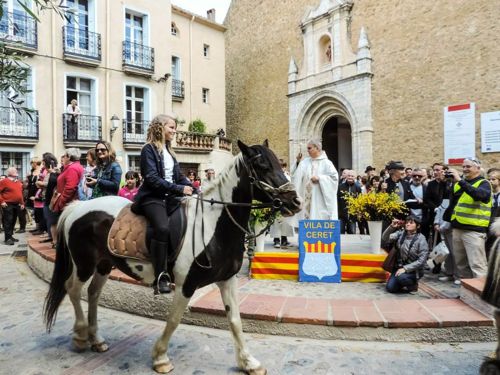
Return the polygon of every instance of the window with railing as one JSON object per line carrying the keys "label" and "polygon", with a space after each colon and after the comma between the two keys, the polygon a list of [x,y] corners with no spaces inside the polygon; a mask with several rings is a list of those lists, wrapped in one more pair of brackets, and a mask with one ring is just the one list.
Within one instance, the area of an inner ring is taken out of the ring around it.
{"label": "window with railing", "polygon": [[76,114],[64,113],[62,117],[63,119],[63,140],[66,142],[76,142],[80,141],[87,142],[96,142],[102,139],[102,128],[101,117],[81,114]]}
{"label": "window with railing", "polygon": [[35,19],[28,15],[25,11],[16,9],[13,11],[4,11],[0,23],[0,39],[7,43],[19,44],[33,49],[37,49],[37,23]]}
{"label": "window with railing", "polygon": [[63,26],[63,47],[65,56],[74,56],[87,58],[100,61],[101,59],[101,34],[92,32],[85,28],[79,28],[72,26]]}
{"label": "window with railing", "polygon": [[123,65],[131,67],[138,68],[150,71],[154,71],[154,48],[137,43],[135,43],[128,41],[123,41]]}
{"label": "window with railing", "polygon": [[0,107],[0,138],[15,138],[38,139],[39,135],[38,111],[34,110],[29,112],[22,110],[15,109],[10,106]]}
{"label": "window with railing", "polygon": [[176,79],[172,79],[172,96],[175,97],[180,98],[184,98],[185,93],[184,92],[184,81]]}
{"label": "window with railing", "polygon": [[142,144],[146,142],[146,137],[147,129],[150,121],[129,120],[125,119],[123,121],[123,142],[126,143]]}

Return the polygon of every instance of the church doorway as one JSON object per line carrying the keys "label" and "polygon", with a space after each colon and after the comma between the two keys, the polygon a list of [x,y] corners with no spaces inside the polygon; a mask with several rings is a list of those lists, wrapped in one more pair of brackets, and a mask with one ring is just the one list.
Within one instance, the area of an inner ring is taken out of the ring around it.
{"label": "church doorway", "polygon": [[351,127],[349,121],[345,118],[338,115],[327,120],[322,132],[322,142],[323,148],[329,158],[333,163],[337,170],[344,168],[352,169],[352,148]]}

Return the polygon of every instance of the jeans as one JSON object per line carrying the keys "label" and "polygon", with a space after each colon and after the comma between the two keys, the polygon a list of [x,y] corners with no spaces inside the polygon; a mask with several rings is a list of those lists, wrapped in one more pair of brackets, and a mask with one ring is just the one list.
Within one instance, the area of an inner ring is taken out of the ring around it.
{"label": "jeans", "polygon": [[356,221],[351,219],[344,218],[340,218],[341,224],[341,234],[346,234],[344,233],[351,234],[355,234],[356,232]]}
{"label": "jeans", "polygon": [[20,208],[18,204],[8,203],[6,207],[2,207],[2,222],[4,229],[5,241],[6,241],[13,237],[13,233],[15,224],[18,216],[18,212]]}
{"label": "jeans", "polygon": [[404,287],[410,290],[414,287],[417,283],[416,273],[411,272],[411,273],[404,272],[398,276],[395,275],[396,272],[393,272],[387,282],[386,286],[386,290],[390,293],[398,293],[402,292]]}

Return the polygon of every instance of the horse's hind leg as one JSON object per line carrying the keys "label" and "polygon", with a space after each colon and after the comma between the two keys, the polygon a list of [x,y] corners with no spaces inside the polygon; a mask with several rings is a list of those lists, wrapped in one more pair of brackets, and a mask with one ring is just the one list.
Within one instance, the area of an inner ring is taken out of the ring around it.
{"label": "horse's hind leg", "polygon": [[157,341],[153,349],[152,357],[153,359],[153,369],[159,373],[167,373],[173,370],[173,366],[170,361],[166,353],[169,341],[173,333],[178,326],[189,301],[189,298],[184,297],[182,294],[182,285],[178,284],[177,283],[172,304],[171,303],[172,309],[168,315],[167,324],[161,336]]}
{"label": "horse's hind leg", "polygon": [[226,281],[217,283],[219,287],[229,322],[231,332],[235,343],[237,364],[243,370],[252,375],[262,375],[267,373],[267,370],[261,366],[260,362],[249,353],[244,340],[243,335],[237,291],[237,280],[235,276]]}
{"label": "horse's hind leg", "polygon": [[106,352],[109,348],[103,337],[99,335],[98,331],[97,312],[98,302],[102,289],[108,278],[111,267],[110,265],[108,270],[100,270],[100,266],[94,274],[93,278],[88,288],[88,339],[92,350],[98,352]]}
{"label": "horse's hind leg", "polygon": [[77,275],[76,267],[73,267],[73,272],[66,282],[65,287],[67,291],[75,312],[75,321],[73,329],[73,336],[72,341],[76,350],[84,350],[87,348],[88,340],[88,326],[81,304],[81,292],[85,281],[80,281]]}

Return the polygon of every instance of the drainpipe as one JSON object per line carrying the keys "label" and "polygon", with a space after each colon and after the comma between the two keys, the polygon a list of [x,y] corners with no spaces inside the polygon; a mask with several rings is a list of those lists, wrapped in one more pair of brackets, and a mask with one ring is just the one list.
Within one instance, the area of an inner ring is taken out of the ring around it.
{"label": "drainpipe", "polygon": [[110,72],[109,68],[110,54],[109,48],[110,44],[109,42],[110,38],[110,13],[111,15],[110,6],[110,0],[106,1],[106,30],[105,47],[104,51],[106,58],[105,66],[109,69],[105,69],[105,99],[104,114],[102,130],[104,133],[102,139],[108,139],[111,143],[110,132],[108,126],[108,122],[110,118],[109,99],[109,88]]}
{"label": "drainpipe", "polygon": [[193,29],[193,23],[195,19],[195,18],[194,14],[191,18],[190,23],[189,44],[189,118],[188,123],[192,121],[192,98],[193,86],[192,73],[193,59],[192,57],[193,55],[192,51],[193,47],[193,39],[192,35]]}
{"label": "drainpipe", "polygon": [[[59,92],[57,89],[57,82],[56,78],[57,74],[56,69],[56,59],[52,58],[51,60],[52,64],[51,71],[52,69],[52,105],[51,124],[58,124],[57,105],[57,92]],[[58,132],[62,130],[59,126],[52,126],[52,139],[53,145],[52,149],[54,150],[55,155],[59,155],[58,144],[57,142],[58,138]],[[57,35],[55,23],[56,23],[55,14],[56,12],[51,12],[51,29],[52,35]],[[51,56],[56,56],[56,38],[54,37],[51,44]],[[41,134],[41,124],[39,124],[39,134]],[[64,127],[62,120],[62,116],[61,115],[61,123]]]}

